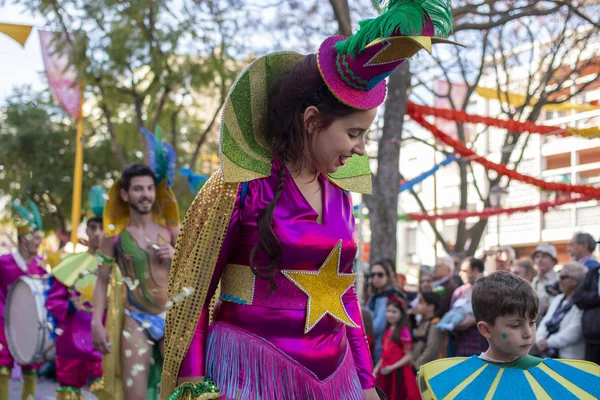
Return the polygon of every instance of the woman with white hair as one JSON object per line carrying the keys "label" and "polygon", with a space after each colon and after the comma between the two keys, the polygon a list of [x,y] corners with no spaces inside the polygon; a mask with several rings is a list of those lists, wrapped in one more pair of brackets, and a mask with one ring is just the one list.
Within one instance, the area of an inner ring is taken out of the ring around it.
{"label": "woman with white hair", "polygon": [[587,271],[585,266],[577,262],[569,262],[564,265],[560,273],[560,288],[562,293],[552,300],[545,316],[538,326],[536,343],[539,350],[546,353],[549,357],[581,360],[585,359],[585,343],[583,339],[582,322],[583,311],[576,307],[573,302],[573,296],[579,283],[584,277]]}

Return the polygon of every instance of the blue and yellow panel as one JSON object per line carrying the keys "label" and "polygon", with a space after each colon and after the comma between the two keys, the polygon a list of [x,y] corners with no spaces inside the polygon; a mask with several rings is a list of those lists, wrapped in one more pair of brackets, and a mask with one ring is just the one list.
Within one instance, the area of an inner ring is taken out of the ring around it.
{"label": "blue and yellow panel", "polygon": [[451,358],[434,361],[421,368],[419,380],[422,395],[425,400],[464,400],[468,399],[495,400],[513,399],[528,400],[546,400],[550,399],[573,400],[600,399],[600,367],[593,363],[582,361],[546,359],[535,367],[524,370],[516,368],[504,368],[484,362],[476,356],[468,358]]}

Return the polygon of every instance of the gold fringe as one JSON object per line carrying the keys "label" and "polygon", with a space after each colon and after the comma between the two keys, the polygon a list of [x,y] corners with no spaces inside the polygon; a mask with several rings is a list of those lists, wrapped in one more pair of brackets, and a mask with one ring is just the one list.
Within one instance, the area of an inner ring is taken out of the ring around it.
{"label": "gold fringe", "polygon": [[173,305],[167,312],[165,339],[165,355],[162,375],[160,400],[167,400],[176,389],[180,365],[188,349],[200,316],[201,310],[205,302],[217,259],[229,224],[237,196],[239,183],[224,183],[222,170],[218,170],[204,185],[187,212],[177,242],[169,280],[169,299],[175,299],[183,293],[185,288],[194,287],[194,293]]}

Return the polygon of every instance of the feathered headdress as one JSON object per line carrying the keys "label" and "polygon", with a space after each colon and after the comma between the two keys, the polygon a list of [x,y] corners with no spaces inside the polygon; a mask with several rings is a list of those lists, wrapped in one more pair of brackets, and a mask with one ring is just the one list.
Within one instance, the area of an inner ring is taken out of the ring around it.
{"label": "feathered headdress", "polygon": [[[162,139],[162,129],[158,125],[155,134],[140,126],[140,131],[145,134],[150,155],[150,167],[154,171],[156,180],[156,197],[153,211],[153,219],[158,223],[167,227],[178,226],[180,221],[178,205],[174,194],[170,188],[175,178],[176,154],[172,146]],[[122,201],[119,192],[121,188],[121,180],[116,180],[108,193],[108,198],[103,216],[104,235],[108,237],[117,235],[127,226],[129,219],[129,209],[127,204]]]}
{"label": "feathered headdress", "polygon": [[167,142],[162,140],[162,128],[157,124],[156,135],[141,126],[140,130],[146,135],[147,144],[150,155],[150,166],[155,173],[157,182],[160,182],[166,178],[168,182],[168,186],[171,187],[175,176],[176,154],[172,146]]}
{"label": "feathered headdress", "polygon": [[11,204],[13,208],[18,215],[17,220],[17,228],[18,236],[20,236],[42,229],[42,218],[38,208],[35,203],[31,200],[27,200],[28,208],[18,202],[13,201]]}
{"label": "feathered headdress", "polygon": [[88,202],[89,206],[88,215],[89,218],[98,217],[102,217],[103,215],[104,208],[107,197],[105,189],[99,186],[94,186],[89,189],[88,195]]}

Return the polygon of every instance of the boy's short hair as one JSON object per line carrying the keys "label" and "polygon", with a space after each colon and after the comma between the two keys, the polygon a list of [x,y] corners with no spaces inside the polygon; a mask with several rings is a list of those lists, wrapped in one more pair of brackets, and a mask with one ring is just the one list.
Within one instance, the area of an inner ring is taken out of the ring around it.
{"label": "boy's short hair", "polygon": [[419,292],[420,295],[428,305],[434,305],[434,311],[437,312],[439,308],[440,304],[440,299],[438,294],[433,292]]}
{"label": "boy's short hair", "polygon": [[535,320],[537,316],[539,308],[539,300],[534,290],[527,281],[509,272],[503,271],[497,271],[486,277],[479,278],[474,285],[472,292],[472,304],[473,312],[477,322],[481,321],[494,325],[496,318],[510,314],[519,314],[521,317]]}
{"label": "boy's short hair", "polygon": [[96,216],[89,218],[86,223],[86,227],[89,228],[90,224],[93,223],[99,223],[102,227],[103,223],[103,217],[101,216]]}

